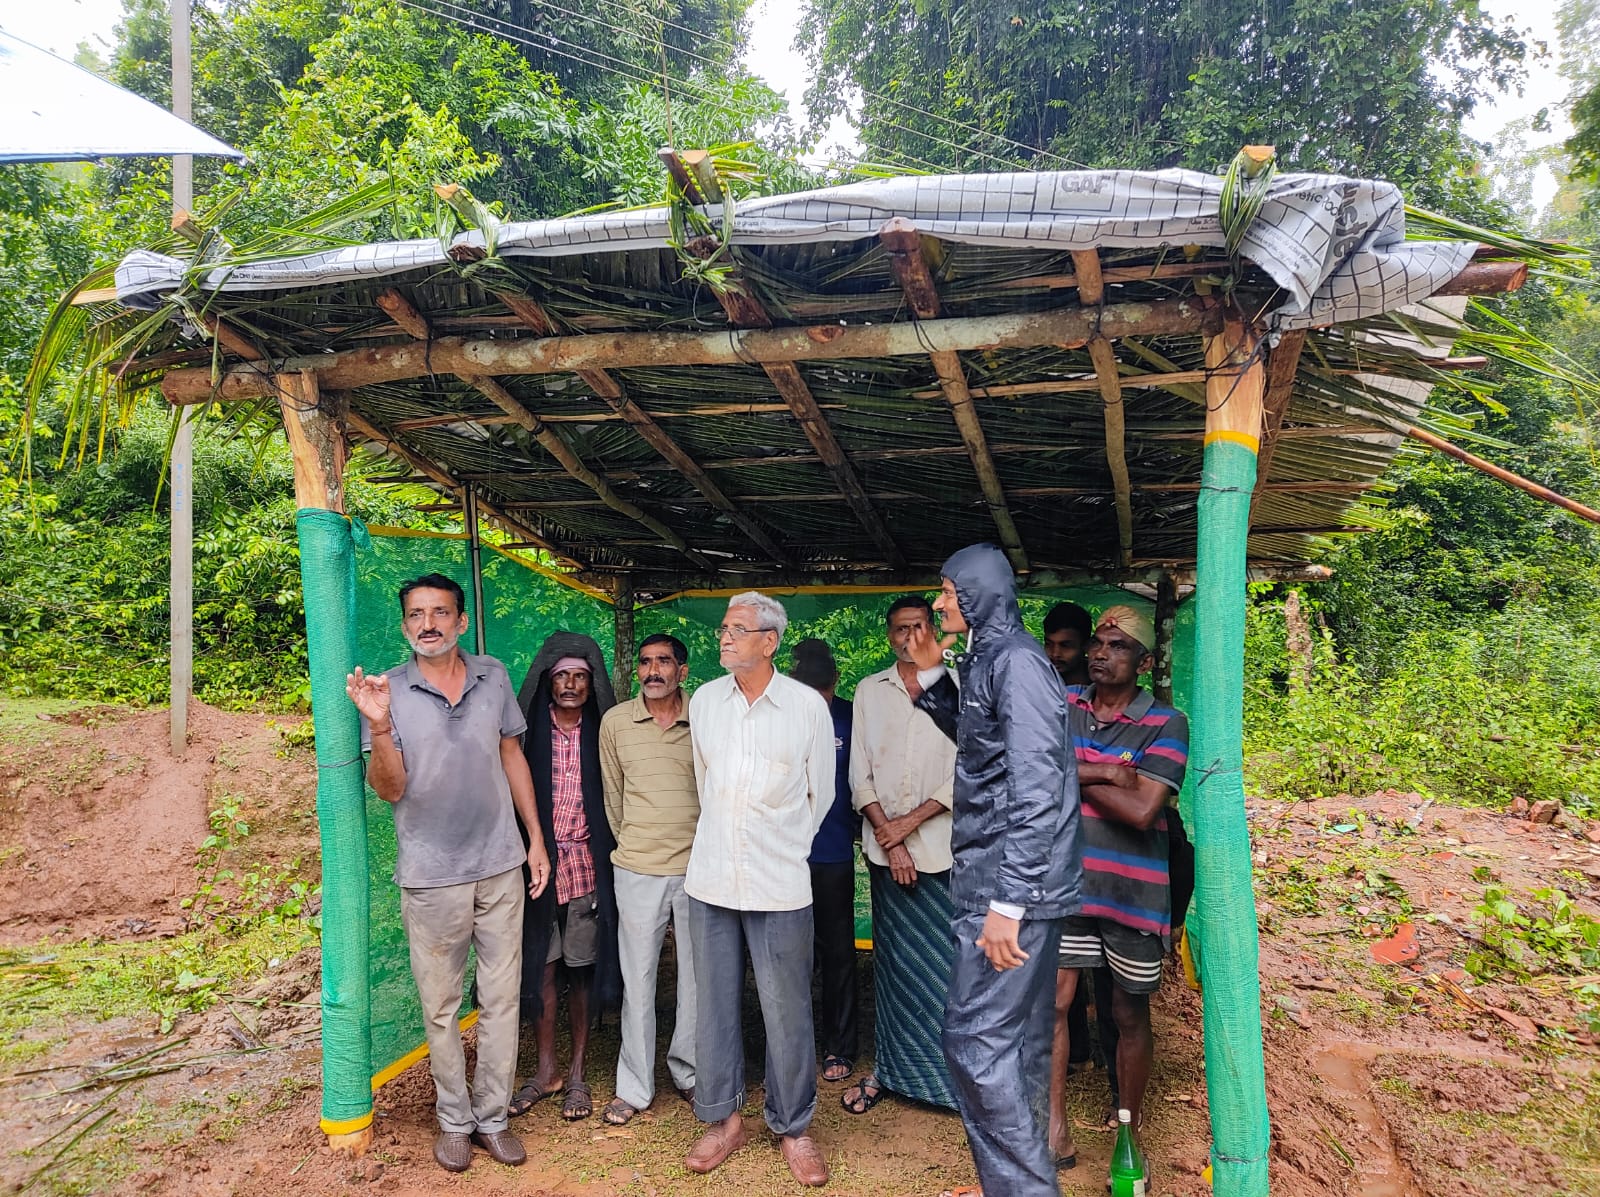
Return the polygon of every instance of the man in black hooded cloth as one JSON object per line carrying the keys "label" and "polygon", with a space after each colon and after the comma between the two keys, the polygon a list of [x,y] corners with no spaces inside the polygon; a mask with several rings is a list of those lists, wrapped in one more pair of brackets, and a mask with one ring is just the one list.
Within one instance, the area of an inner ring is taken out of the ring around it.
{"label": "man in black hooded cloth", "polygon": [[978,544],[956,553],[943,565],[941,593],[933,605],[946,635],[966,633],[966,650],[954,655],[960,691],[944,669],[942,646],[925,625],[915,628],[906,645],[925,692],[916,701],[957,744],[953,800],[951,897],[956,955],[945,1012],[942,1042],[983,1192],[990,1197],[1059,1197],[1056,1166],[1047,1144],[1049,1080],[1057,951],[1062,920],[1080,909],[1079,804],[1076,763],[1068,733],[1065,692],[1042,648],[1025,630],[1017,603],[1013,572],[1004,554],[992,544]]}
{"label": "man in black hooded cloth", "polygon": [[[548,845],[555,881],[527,905],[523,926],[523,1016],[536,1025],[537,1072],[511,1101],[511,1116],[519,1116],[544,1097],[563,1093],[563,1116],[569,1120],[585,1119],[594,1111],[591,1090],[584,1076],[584,1061],[595,1002],[602,1010],[616,1005],[622,996],[617,949],[617,916],[610,858],[615,845],[605,810],[599,747],[600,717],[615,703],[600,647],[589,636],[559,630],[544,641],[517,696],[528,724],[523,743],[533,780],[537,813],[544,844]],[[559,972],[565,969],[572,1055],[566,1082],[560,1081],[555,1048]]]}

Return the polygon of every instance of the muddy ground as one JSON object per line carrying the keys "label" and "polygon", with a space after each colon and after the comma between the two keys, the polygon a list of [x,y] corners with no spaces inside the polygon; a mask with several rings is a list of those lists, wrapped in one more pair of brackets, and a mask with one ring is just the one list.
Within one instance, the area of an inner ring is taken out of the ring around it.
{"label": "muddy ground", "polygon": [[[10,702],[0,716],[0,1005],[11,1012],[11,1042],[0,1050],[0,1184],[39,1193],[302,1194],[747,1194],[799,1193],[765,1131],[709,1179],[689,1175],[680,1164],[697,1124],[663,1079],[656,1107],[625,1128],[563,1121],[550,1101],[517,1123],[532,1156],[526,1169],[504,1169],[479,1154],[470,1173],[452,1178],[431,1162],[432,1087],[424,1062],[380,1091],[374,1149],[359,1162],[325,1152],[318,1129],[317,955],[301,922],[262,919],[295,880],[315,881],[314,769],[294,718],[193,710],[191,751],[180,765],[166,759],[166,712]],[[1299,1197],[1471,1197],[1504,1194],[1600,1194],[1600,1057],[1587,1013],[1600,1003],[1600,976],[1509,975],[1479,984],[1462,968],[1486,934],[1474,912],[1491,886],[1527,912],[1534,892],[1558,887],[1574,901],[1568,929],[1600,914],[1600,850],[1581,824],[1540,825],[1511,812],[1444,808],[1395,792],[1307,803],[1252,799],[1274,1191]],[[860,1119],[840,1109],[837,1085],[823,1084],[815,1132],[834,1170],[827,1194],[930,1194],[974,1179],[958,1118],[889,1099]],[[1154,1193],[1198,1197],[1208,1145],[1200,996],[1173,977],[1154,1002],[1159,1054],[1147,1110]],[[1081,1163],[1061,1177],[1065,1194],[1101,1194],[1109,1148],[1103,1071],[1089,1070],[1070,1083]],[[212,810],[234,805],[250,830],[197,862]],[[608,1100],[616,1030],[609,1020],[590,1049],[596,1108]],[[170,971],[148,1009],[127,998],[118,978],[155,976]],[[232,870],[204,916],[183,903],[224,869]],[[760,1077],[758,1022],[746,1020],[752,1079]],[[662,1039],[671,1031],[670,988],[663,988]],[[860,965],[870,1013],[870,956]],[[256,915],[228,921],[242,903]]]}

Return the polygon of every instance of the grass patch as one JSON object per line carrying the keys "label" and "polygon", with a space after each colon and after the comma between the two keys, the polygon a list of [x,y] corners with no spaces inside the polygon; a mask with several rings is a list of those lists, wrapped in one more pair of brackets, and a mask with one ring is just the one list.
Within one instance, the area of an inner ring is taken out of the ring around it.
{"label": "grass patch", "polygon": [[205,927],[170,940],[148,943],[111,943],[90,941],[62,946],[46,941],[28,948],[0,952],[0,1042],[13,1041],[25,1031],[47,1029],[81,1018],[155,1018],[164,1034],[181,1015],[200,1011],[266,973],[270,968],[316,942],[316,932],[306,919],[269,920],[225,933],[217,927]]}

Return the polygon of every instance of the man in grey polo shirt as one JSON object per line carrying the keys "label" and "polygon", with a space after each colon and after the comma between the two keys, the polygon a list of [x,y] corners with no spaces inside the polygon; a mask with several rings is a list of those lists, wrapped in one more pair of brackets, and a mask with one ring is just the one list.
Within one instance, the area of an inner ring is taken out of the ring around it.
{"label": "man in grey polo shirt", "polygon": [[[518,1165],[527,1159],[521,1143],[508,1130],[507,1111],[517,1058],[524,885],[533,897],[544,890],[551,872],[534,808],[533,785],[520,740],[526,726],[504,666],[492,657],[466,654],[456,644],[468,626],[462,588],[448,577],[429,573],[399,588],[403,633],[414,651],[409,661],[373,678],[358,668],[347,678],[347,693],[363,716],[363,749],[370,751],[367,780],[379,797],[393,804],[397,844],[396,883],[426,1030],[440,1129],[433,1153],[442,1168],[456,1173],[468,1169],[474,1142],[500,1163]],[[478,1065],[469,1088],[457,1020],[469,947],[477,948]],[[512,806],[530,830],[531,842],[525,854]]]}

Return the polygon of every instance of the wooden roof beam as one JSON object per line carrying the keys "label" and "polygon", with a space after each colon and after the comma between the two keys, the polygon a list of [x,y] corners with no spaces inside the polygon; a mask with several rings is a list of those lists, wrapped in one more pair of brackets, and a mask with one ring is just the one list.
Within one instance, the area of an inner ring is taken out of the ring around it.
{"label": "wooden roof beam", "polygon": [[[666,525],[616,493],[607,481],[590,469],[555,431],[545,424],[502,385],[490,377],[458,372],[458,377],[481,393],[532,435],[543,448],[576,480],[589,488],[607,506],[646,528],[702,568],[712,568],[711,562]],[[377,305],[413,338],[426,342],[431,341],[431,331],[426,319],[398,290],[391,288],[376,296]]]}
{"label": "wooden roof beam", "polygon": [[[851,509],[880,551],[893,563],[900,566],[906,560],[881,514],[874,508],[859,477],[812,392],[793,361],[762,361],[761,365],[840,490],[848,498]],[[708,156],[702,151],[676,152],[665,146],[658,154],[690,200],[722,202],[720,185]],[[731,323],[742,328],[773,329],[772,318],[735,266],[713,292]]]}
{"label": "wooden roof beam", "polygon": [[[616,414],[632,426],[657,453],[739,528],[772,561],[781,565],[791,564],[788,554],[780,548],[765,528],[744,512],[726,495],[700,464],[672,438],[653,416],[630,398],[616,379],[604,369],[580,370],[579,375]],[[500,298],[530,330],[542,336],[549,336],[558,331],[542,305],[526,296],[501,293]]]}
{"label": "wooden roof beam", "polygon": [[1286,333],[1281,337],[1278,345],[1269,351],[1266,370],[1262,434],[1258,453],[1256,485],[1252,495],[1250,514],[1253,519],[1261,491],[1268,480],[1275,453],[1291,398],[1307,333],[1304,329]]}
{"label": "wooden roof beam", "polygon": [[[1002,484],[957,353],[949,350],[937,350],[929,352],[940,386],[969,457],[1004,550],[1015,572],[1028,573],[1029,563]],[[890,256],[891,266],[908,302],[919,321],[939,318],[941,311],[941,301],[923,249],[921,236],[910,221],[896,217],[885,223],[878,236]]]}
{"label": "wooden roof beam", "polygon": [[[464,497],[464,484],[448,472],[405,444],[396,437],[368,421],[348,405],[344,417],[348,430],[375,444],[388,454],[402,459],[417,473],[436,486],[460,498]],[[550,554],[560,564],[580,571],[587,568],[586,564],[552,543],[524,522],[507,513],[502,505],[479,499],[480,513],[496,521],[529,544]]]}

